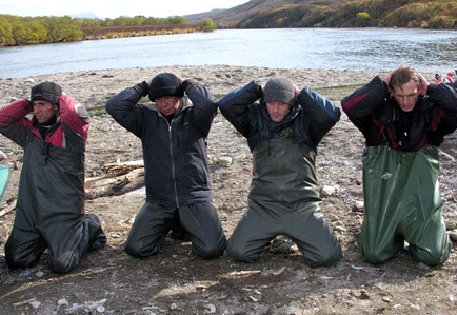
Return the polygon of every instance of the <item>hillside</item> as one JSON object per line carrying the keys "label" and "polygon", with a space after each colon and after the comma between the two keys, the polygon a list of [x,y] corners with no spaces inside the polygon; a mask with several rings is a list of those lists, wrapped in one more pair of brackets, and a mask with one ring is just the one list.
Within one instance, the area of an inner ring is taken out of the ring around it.
{"label": "hillside", "polygon": [[[256,14],[260,11],[265,11],[280,7],[287,4],[301,4],[313,1],[311,0],[252,0],[243,4],[227,9],[215,9],[209,12],[198,14],[183,16],[190,22],[196,22],[203,18],[211,18],[216,23],[222,26],[233,26],[237,24],[241,21],[251,16]],[[330,0],[330,2],[342,2],[342,0]]]}
{"label": "hillside", "polygon": [[457,28],[457,2],[452,0],[316,0],[253,0],[226,10],[217,9],[209,12],[184,17],[191,22],[195,22],[204,17],[210,18],[221,27],[258,28],[291,27],[415,27],[440,29],[445,28],[449,29]]}

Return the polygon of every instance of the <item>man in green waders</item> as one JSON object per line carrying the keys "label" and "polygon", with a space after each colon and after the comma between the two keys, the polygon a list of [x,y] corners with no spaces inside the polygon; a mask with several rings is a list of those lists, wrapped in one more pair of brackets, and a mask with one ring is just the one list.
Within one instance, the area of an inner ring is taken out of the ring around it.
{"label": "man in green waders", "polygon": [[307,87],[299,91],[291,81],[283,78],[276,78],[268,81],[263,88],[254,81],[222,98],[219,102],[220,111],[246,139],[253,154],[253,176],[248,201],[248,209],[237,226],[227,245],[227,254],[238,261],[253,261],[261,255],[265,246],[278,235],[284,235],[292,239],[298,246],[306,263],[312,266],[327,266],[336,263],[342,256],[341,247],[335,238],[332,230],[323,217],[319,209],[320,202],[315,163],[318,143],[340,118],[340,110],[332,102]]}
{"label": "man in green waders", "polygon": [[443,137],[454,132],[457,126],[457,95],[455,87],[448,83],[430,84],[412,67],[402,66],[391,73],[383,80],[377,76],[373,80],[342,100],[342,109],[363,134],[366,142],[366,149],[363,155],[363,184],[365,213],[358,244],[363,259],[372,263],[382,263],[394,257],[404,247],[404,241],[410,242],[409,250],[414,259],[429,265],[441,264],[449,258],[451,250],[451,243],[446,233],[442,213],[443,204],[440,198],[438,178],[439,172],[439,146],[443,141]]}

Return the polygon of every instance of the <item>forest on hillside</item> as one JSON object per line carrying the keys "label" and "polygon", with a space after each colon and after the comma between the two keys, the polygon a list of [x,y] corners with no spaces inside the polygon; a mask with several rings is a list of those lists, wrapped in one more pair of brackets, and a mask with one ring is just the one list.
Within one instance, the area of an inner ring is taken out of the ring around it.
{"label": "forest on hillside", "polygon": [[453,0],[364,0],[354,1],[317,0],[299,4],[285,4],[279,7],[259,11],[255,14],[237,23],[237,27],[244,28],[302,27],[415,27],[439,29],[445,28],[450,29],[457,28],[457,1]]}

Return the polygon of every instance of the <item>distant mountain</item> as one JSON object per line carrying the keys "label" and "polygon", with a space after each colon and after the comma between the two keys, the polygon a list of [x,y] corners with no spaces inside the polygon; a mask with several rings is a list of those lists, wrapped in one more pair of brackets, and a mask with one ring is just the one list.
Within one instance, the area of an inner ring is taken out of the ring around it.
{"label": "distant mountain", "polygon": [[70,15],[70,17],[74,18],[85,19],[102,19],[92,12],[82,12],[84,13],[79,13]]}
{"label": "distant mountain", "polygon": [[216,16],[218,14],[227,10],[228,9],[217,9],[217,8],[208,12],[200,13],[190,15],[182,16],[190,22],[197,22],[204,18],[210,18],[214,20],[212,17]]}
{"label": "distant mountain", "polygon": [[252,0],[243,4],[227,9],[217,10],[185,17],[191,22],[196,22],[206,17],[212,19],[220,28],[229,27],[255,28],[294,27],[415,27],[439,29],[457,29],[457,11],[448,9],[455,5],[456,0],[328,0]]}

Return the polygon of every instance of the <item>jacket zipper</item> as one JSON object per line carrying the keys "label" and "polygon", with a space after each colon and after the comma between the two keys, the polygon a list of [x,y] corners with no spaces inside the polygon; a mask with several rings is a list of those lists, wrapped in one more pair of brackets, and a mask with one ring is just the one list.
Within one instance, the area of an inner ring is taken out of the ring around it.
{"label": "jacket zipper", "polygon": [[174,159],[173,151],[172,134],[172,127],[173,119],[170,124],[169,122],[169,127],[170,145],[171,160],[172,166],[172,171],[173,181],[175,192],[175,199],[177,207],[178,209],[179,207],[179,203],[178,196],[176,179],[176,175]]}

